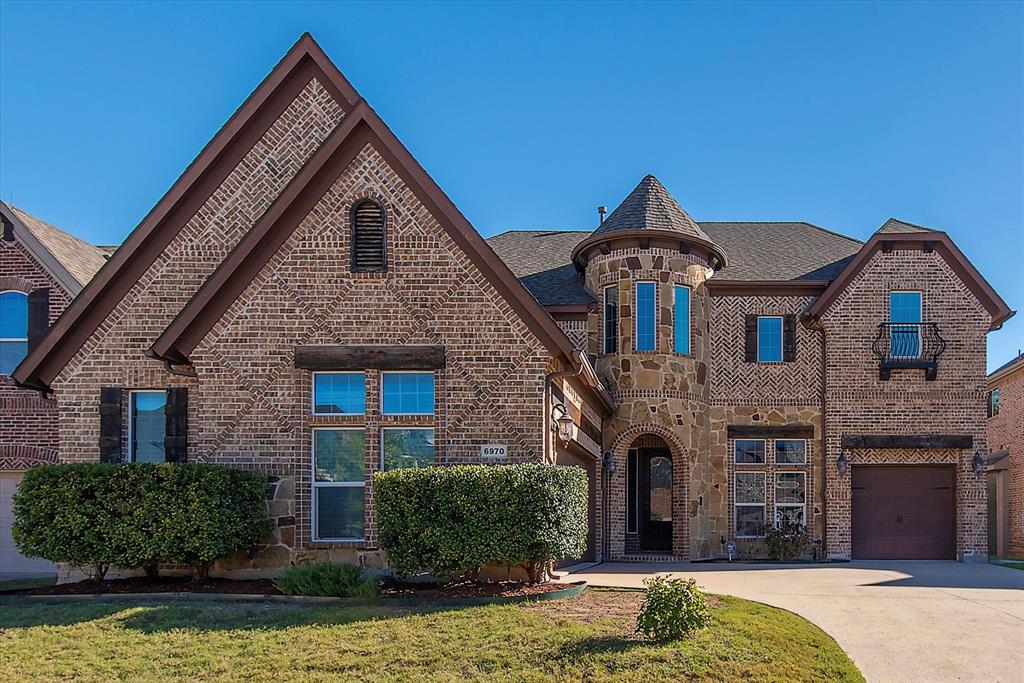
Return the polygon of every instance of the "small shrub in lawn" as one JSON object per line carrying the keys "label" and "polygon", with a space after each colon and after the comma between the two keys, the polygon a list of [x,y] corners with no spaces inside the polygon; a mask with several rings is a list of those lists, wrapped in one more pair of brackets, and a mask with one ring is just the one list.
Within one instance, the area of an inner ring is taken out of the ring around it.
{"label": "small shrub in lawn", "polygon": [[638,615],[636,631],[645,638],[652,640],[680,640],[693,631],[707,626],[711,617],[706,597],[692,578],[687,580],[655,578],[645,580],[645,596]]}
{"label": "small shrub in lawn", "polygon": [[368,598],[380,596],[380,585],[378,580],[367,575],[365,569],[358,566],[327,561],[322,561],[286,569],[275,581],[275,585],[284,593],[289,595]]}
{"label": "small shrub in lawn", "polygon": [[810,537],[805,526],[797,522],[792,521],[786,517],[782,517],[777,524],[764,526],[761,531],[764,536],[770,557],[775,560],[782,561],[790,561],[801,556],[810,544]]}

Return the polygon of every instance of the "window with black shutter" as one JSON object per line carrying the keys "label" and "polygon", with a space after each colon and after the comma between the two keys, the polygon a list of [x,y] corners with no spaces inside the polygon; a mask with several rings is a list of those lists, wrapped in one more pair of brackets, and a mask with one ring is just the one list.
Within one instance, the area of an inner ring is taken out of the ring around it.
{"label": "window with black shutter", "polygon": [[114,463],[122,461],[122,449],[121,445],[122,433],[122,411],[123,389],[119,387],[103,387],[100,391],[100,404],[99,409],[100,423],[99,449],[101,462]]}
{"label": "window with black shutter", "polygon": [[28,314],[27,347],[28,353],[32,353],[46,335],[49,329],[49,320],[50,288],[39,288],[30,292],[28,296]]}
{"label": "window with black shutter", "polygon": [[751,314],[746,314],[745,319],[744,331],[745,341],[744,348],[745,362],[757,362],[757,320],[758,316]]}
{"label": "window with black shutter", "polygon": [[783,322],[783,362],[796,362],[796,315],[792,314],[784,315]]}
{"label": "window with black shutter", "polygon": [[188,390],[184,387],[167,388],[166,394],[165,417],[165,458],[167,462],[185,462],[187,458],[187,422]]}
{"label": "window with black shutter", "polygon": [[354,206],[351,213],[351,221],[352,251],[351,264],[353,272],[383,272],[387,270],[386,251],[386,224],[385,211],[381,205],[371,200],[364,200]]}

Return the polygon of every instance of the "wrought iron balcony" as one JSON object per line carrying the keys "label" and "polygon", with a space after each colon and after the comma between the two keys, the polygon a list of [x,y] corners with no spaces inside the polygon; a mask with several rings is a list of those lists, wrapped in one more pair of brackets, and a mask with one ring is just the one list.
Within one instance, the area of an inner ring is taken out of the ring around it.
{"label": "wrought iron balcony", "polygon": [[941,337],[937,323],[888,323],[879,323],[879,332],[873,344],[873,351],[879,359],[879,376],[881,380],[889,380],[891,369],[910,368],[921,368],[925,370],[925,378],[930,381],[936,379],[939,359],[945,348],[945,340]]}

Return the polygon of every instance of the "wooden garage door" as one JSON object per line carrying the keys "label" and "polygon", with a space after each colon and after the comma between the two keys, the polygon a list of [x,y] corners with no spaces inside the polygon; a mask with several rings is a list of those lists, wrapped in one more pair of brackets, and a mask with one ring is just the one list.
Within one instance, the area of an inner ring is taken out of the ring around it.
{"label": "wooden garage door", "polygon": [[955,559],[954,523],[954,468],[938,466],[855,466],[852,471],[852,554],[854,559]]}

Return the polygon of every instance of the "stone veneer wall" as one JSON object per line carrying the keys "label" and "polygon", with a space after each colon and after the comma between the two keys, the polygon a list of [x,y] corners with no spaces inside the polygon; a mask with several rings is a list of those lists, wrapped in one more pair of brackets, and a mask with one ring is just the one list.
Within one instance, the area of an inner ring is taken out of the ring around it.
{"label": "stone veneer wall", "polygon": [[[707,543],[708,523],[704,501],[710,494],[709,472],[706,463],[709,428],[708,409],[708,297],[704,284],[708,264],[700,257],[666,249],[627,248],[594,257],[586,266],[586,284],[602,301],[604,287],[618,285],[619,303],[619,353],[599,355],[597,372],[614,393],[620,405],[613,417],[604,423],[604,446],[612,451],[618,464],[609,484],[609,553],[612,558],[622,557],[627,553],[625,504],[627,452],[635,440],[648,434],[663,438],[673,456],[673,556],[689,558],[703,556]],[[635,352],[634,342],[635,282],[656,282],[656,351]],[[672,287],[676,284],[690,286],[690,355],[673,353]],[[590,330],[601,330],[602,309],[591,316]]]}
{"label": "stone veneer wall", "polygon": [[[895,250],[890,253],[877,252],[821,318],[826,337],[826,418],[827,554],[833,558],[851,557],[851,475],[839,476],[835,464],[844,434],[970,434],[974,440],[973,448],[960,451],[902,450],[852,451],[852,464],[931,464],[956,463],[956,547],[958,557],[984,558],[987,550],[986,495],[985,477],[974,475],[970,461],[975,451],[987,453],[985,426],[986,334],[992,318],[939,254],[912,250]],[[880,322],[888,321],[888,296],[891,291],[921,290],[924,321],[936,322],[947,344],[934,382],[925,381],[923,370],[893,370],[890,381],[879,380],[878,361],[871,350]]]}
{"label": "stone veneer wall", "polygon": [[[342,112],[315,81],[309,85],[181,233],[53,384],[62,406],[62,451],[67,460],[96,460],[100,387],[150,388],[189,387],[189,460],[256,469],[271,477],[269,508],[279,526],[254,558],[242,554],[219,567],[234,570],[278,568],[293,562],[322,557],[378,565],[372,478],[380,463],[381,426],[429,426],[435,429],[439,463],[476,462],[481,443],[508,443],[511,461],[542,459],[544,375],[557,367],[539,341],[376,151],[366,146],[191,355],[198,378],[172,376],[142,354],[342,117]],[[380,372],[367,371],[366,416],[310,416],[312,373],[292,367],[294,346],[318,343],[424,343],[445,345],[447,366],[436,373],[435,414],[418,418],[380,415]],[[366,429],[366,542],[314,543],[311,538],[311,428],[315,426],[356,426]],[[389,270],[385,273],[349,273],[349,213],[351,204],[369,196],[386,206]]]}
{"label": "stone veneer wall", "polygon": [[[0,439],[0,471],[24,470],[36,464],[56,461],[58,454],[58,412],[56,400],[44,398],[38,393],[16,387],[10,378],[0,375]],[[50,287],[49,322],[53,323],[70,302],[70,297],[56,280],[35,260],[19,241],[0,241],[0,291],[16,291],[28,294],[34,289]]]}
{"label": "stone veneer wall", "polygon": [[[821,448],[822,428],[822,379],[821,334],[797,323],[796,361],[779,363],[745,362],[745,315],[773,315],[800,314],[812,299],[804,296],[716,296],[711,298],[711,369],[710,404],[711,426],[709,460],[711,475],[711,492],[709,498],[709,555],[723,556],[727,551],[720,539],[736,541],[739,553],[745,557],[765,557],[767,552],[762,540],[734,538],[734,474],[737,470],[766,472],[766,521],[771,522],[774,506],[772,480],[776,471],[798,471],[806,473],[805,516],[812,539],[821,539],[823,527]],[[735,465],[733,442],[727,435],[729,425],[774,427],[795,426],[813,427],[814,437],[807,442],[807,465],[775,466],[773,441],[768,439],[765,465]]]}
{"label": "stone veneer wall", "polygon": [[1024,363],[1019,363],[1014,370],[998,379],[988,383],[988,391],[998,386],[1000,393],[1000,414],[987,419],[986,429],[989,449],[994,452],[1009,451],[1008,491],[1009,535],[1008,553],[1024,558]]}

